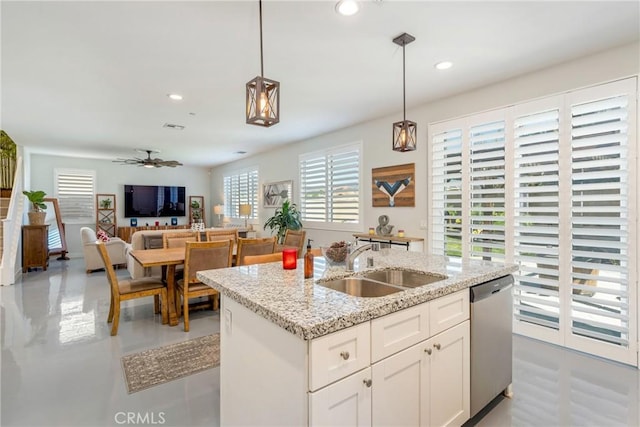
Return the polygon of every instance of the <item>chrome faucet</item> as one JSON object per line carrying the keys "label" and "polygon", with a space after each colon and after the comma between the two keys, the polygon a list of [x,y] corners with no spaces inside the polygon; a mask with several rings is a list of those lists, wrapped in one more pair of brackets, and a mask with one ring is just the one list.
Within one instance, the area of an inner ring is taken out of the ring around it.
{"label": "chrome faucet", "polygon": [[353,246],[350,242],[348,246],[347,257],[347,264],[346,271],[353,271],[353,267],[355,258],[359,255],[368,250],[377,251],[379,250],[379,243],[373,242],[356,247],[358,248],[352,249]]}

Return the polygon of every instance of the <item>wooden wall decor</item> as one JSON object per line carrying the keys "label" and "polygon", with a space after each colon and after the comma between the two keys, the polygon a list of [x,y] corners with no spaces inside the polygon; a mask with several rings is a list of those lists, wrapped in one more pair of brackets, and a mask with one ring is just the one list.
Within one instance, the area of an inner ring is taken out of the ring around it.
{"label": "wooden wall decor", "polygon": [[415,163],[406,164],[377,168],[372,168],[372,207],[415,207]]}

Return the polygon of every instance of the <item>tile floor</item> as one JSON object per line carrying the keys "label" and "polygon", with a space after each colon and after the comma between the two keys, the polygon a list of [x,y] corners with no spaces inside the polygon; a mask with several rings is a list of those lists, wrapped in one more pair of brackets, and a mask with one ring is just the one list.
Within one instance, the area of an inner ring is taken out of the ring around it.
{"label": "tile floor", "polygon": [[[177,327],[161,326],[159,315],[153,315],[151,299],[128,303],[122,313],[118,335],[111,338],[106,320],[109,306],[109,291],[103,271],[85,275],[82,258],[63,262],[52,259],[48,271],[33,271],[25,275],[15,286],[0,287],[1,385],[0,406],[0,426],[109,426],[128,425],[219,426],[219,369],[214,369],[129,395],[125,387],[120,361],[122,355],[177,342],[219,331],[219,316],[207,310],[192,314],[190,333],[184,333],[181,322]],[[480,426],[640,426],[639,403],[639,370],[514,335],[514,399],[495,399],[495,407],[482,418],[471,423]],[[119,275],[126,276],[126,270],[119,270]]]}

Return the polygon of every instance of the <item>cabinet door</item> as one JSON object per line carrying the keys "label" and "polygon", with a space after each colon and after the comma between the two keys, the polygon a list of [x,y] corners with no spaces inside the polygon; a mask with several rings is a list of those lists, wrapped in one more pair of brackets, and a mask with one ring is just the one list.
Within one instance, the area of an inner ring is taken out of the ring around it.
{"label": "cabinet door", "polygon": [[429,426],[429,369],[429,357],[427,351],[433,352],[432,348],[427,346],[428,341],[425,341],[372,365],[372,425],[377,426]]}
{"label": "cabinet door", "polygon": [[430,391],[430,426],[446,426],[461,425],[469,419],[470,411],[470,331],[469,320],[462,323],[431,338],[427,342],[432,350],[430,357],[430,379],[429,383]]}
{"label": "cabinet door", "polygon": [[352,427],[361,426],[371,426],[372,399],[371,390],[371,368],[367,368],[315,392],[309,394],[309,400],[310,426],[314,427],[319,426],[333,427],[346,426]]}

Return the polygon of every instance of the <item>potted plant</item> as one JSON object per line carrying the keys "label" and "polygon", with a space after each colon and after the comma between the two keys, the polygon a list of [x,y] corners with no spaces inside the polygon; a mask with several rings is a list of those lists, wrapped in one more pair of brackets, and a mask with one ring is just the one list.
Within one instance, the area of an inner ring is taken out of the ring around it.
{"label": "potted plant", "polygon": [[100,202],[100,207],[103,209],[110,209],[111,203],[111,199],[107,199],[109,198],[105,199],[102,199]]}
{"label": "potted plant", "polygon": [[267,220],[264,226],[265,231],[267,227],[273,232],[274,228],[277,233],[277,241],[281,244],[283,243],[285,234],[287,229],[296,230],[301,229],[302,226],[300,214],[295,204],[290,204],[290,200],[285,200],[280,208],[277,208],[273,216]]}
{"label": "potted plant", "polygon": [[28,212],[29,222],[30,225],[43,225],[45,220],[46,214],[45,209],[46,211],[47,206],[44,202],[44,200],[46,193],[40,190],[34,191],[23,191],[23,193],[28,199],[32,206],[32,210]]}

